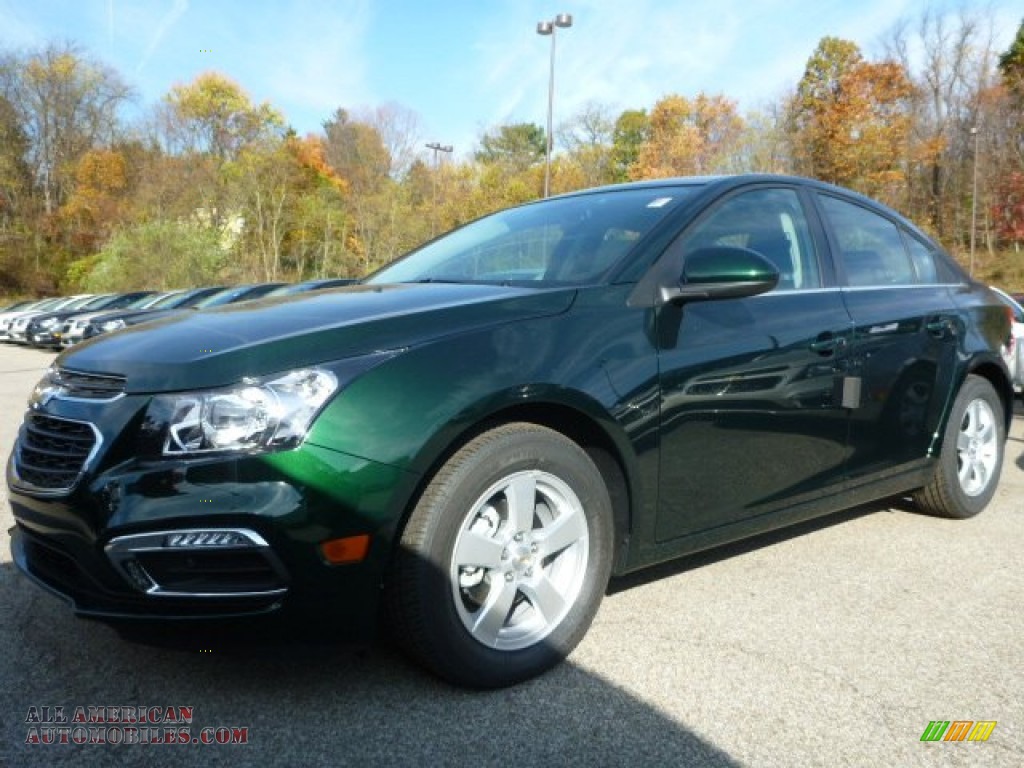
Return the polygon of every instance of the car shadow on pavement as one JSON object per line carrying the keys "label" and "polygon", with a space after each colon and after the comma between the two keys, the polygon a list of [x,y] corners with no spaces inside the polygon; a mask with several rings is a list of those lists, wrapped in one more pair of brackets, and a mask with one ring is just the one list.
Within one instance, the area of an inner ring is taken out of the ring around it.
{"label": "car shadow on pavement", "polygon": [[609,587],[608,594],[615,594],[704,567],[708,565],[742,555],[792,539],[800,537],[886,510],[917,512],[916,508],[909,499],[893,497],[828,515],[740,541],[706,550],[631,573],[613,580]]}
{"label": "car shadow on pavement", "polygon": [[[5,651],[0,662],[0,764],[25,766],[160,765],[350,765],[585,766],[638,764],[731,767],[741,763],[635,695],[568,661],[536,679],[506,689],[480,692],[455,688],[425,673],[384,641],[366,648],[342,645],[304,625],[245,623],[205,630],[145,627],[132,632],[132,643],[108,625],[74,618],[64,603],[40,591],[7,563],[0,565],[0,637]],[[66,716],[82,707],[194,707],[193,735],[203,727],[247,728],[247,745],[122,745],[30,744],[29,708],[64,706]]]}

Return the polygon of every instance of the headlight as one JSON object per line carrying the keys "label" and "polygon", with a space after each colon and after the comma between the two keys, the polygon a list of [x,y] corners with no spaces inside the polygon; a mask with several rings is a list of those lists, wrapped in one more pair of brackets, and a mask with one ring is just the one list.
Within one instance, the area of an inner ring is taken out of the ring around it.
{"label": "headlight", "polygon": [[125,327],[125,321],[121,319],[110,319],[99,324],[98,329],[102,332],[111,332]]}
{"label": "headlight", "polygon": [[294,447],[303,439],[314,417],[338,387],[338,380],[332,372],[317,368],[294,371],[265,381],[247,380],[232,388],[157,397],[169,406],[170,418],[162,450],[163,455],[183,455],[215,451],[273,449]]}
{"label": "headlight", "polygon": [[53,327],[53,326],[57,325],[58,321],[56,318],[47,318],[39,321],[39,327],[44,329]]}

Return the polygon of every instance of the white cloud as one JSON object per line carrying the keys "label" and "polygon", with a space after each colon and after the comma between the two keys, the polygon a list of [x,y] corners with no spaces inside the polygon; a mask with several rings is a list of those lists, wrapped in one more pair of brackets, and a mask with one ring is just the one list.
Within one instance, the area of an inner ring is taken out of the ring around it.
{"label": "white cloud", "polygon": [[[301,24],[280,29],[274,44],[275,55],[269,55],[265,47],[260,53],[261,61],[252,68],[263,83],[269,99],[289,111],[289,104],[300,110],[317,112],[326,120],[338,106],[374,101],[367,89],[367,68],[364,48],[372,18],[371,5],[363,0],[344,4],[344,8],[312,5],[303,8]],[[304,126],[309,131],[314,126]]]}
{"label": "white cloud", "polygon": [[[161,18],[147,48],[135,69],[136,76],[144,69],[160,46],[165,36],[188,10],[189,6],[188,0],[174,0],[172,8]],[[111,8],[110,13],[112,27],[113,12]]]}

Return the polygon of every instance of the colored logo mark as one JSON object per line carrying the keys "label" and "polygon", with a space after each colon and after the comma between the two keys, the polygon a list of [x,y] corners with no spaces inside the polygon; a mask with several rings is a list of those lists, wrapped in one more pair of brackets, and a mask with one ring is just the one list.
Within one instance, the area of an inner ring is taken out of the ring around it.
{"label": "colored logo mark", "polygon": [[920,739],[922,741],[932,742],[937,741],[987,741],[997,724],[997,721],[930,721]]}

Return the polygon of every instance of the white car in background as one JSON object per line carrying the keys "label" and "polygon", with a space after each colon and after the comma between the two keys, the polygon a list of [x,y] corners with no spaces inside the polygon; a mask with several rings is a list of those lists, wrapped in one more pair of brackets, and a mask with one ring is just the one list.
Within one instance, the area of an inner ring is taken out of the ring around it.
{"label": "white car in background", "polygon": [[[62,349],[78,343],[83,340],[85,329],[93,319],[106,313],[119,310],[104,309],[91,312],[86,312],[70,316],[62,324],[59,333],[59,342]],[[168,291],[159,293],[147,295],[120,309],[145,309],[159,301],[174,295],[180,291]]]}
{"label": "white car in background", "polygon": [[21,344],[27,344],[26,331],[28,323],[36,316],[47,312],[58,311],[66,309],[73,309],[92,300],[96,294],[79,294],[58,299],[54,305],[38,305],[29,311],[21,313],[9,321],[6,327],[6,340]]}
{"label": "white car in background", "polygon": [[1010,311],[1012,324],[1010,343],[1004,347],[1003,356],[1011,375],[1012,384],[1016,393],[1024,395],[1024,308],[1010,295],[998,288],[990,286],[992,290]]}
{"label": "white car in background", "polygon": [[10,340],[9,330],[11,325],[20,317],[34,312],[47,311],[58,308],[62,302],[68,301],[68,297],[51,297],[11,306],[0,312],[0,340]]}

